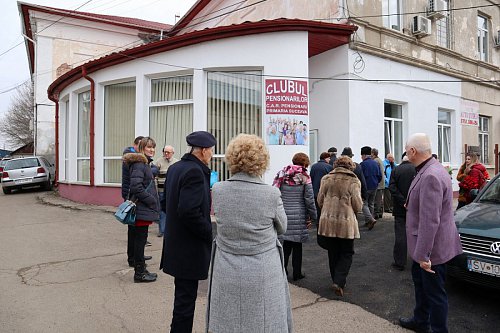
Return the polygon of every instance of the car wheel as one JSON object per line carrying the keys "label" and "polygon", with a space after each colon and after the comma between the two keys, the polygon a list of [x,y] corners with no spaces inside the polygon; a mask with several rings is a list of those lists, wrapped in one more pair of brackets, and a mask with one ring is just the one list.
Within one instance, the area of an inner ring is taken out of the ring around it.
{"label": "car wheel", "polygon": [[45,183],[44,184],[43,186],[42,186],[44,190],[49,191],[52,189],[52,183],[50,179]]}
{"label": "car wheel", "polygon": [[2,188],[4,194],[10,194],[11,193],[11,189],[6,188]]}

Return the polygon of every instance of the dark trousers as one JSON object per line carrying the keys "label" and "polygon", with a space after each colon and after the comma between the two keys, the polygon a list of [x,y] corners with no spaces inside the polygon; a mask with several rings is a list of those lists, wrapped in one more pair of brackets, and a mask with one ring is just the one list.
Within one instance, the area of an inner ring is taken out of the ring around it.
{"label": "dark trousers", "polygon": [[429,273],[422,269],[418,263],[414,261],[412,265],[412,278],[414,283],[416,304],[414,311],[414,319],[416,323],[423,327],[430,326],[433,333],[437,333],[448,332],[447,322],[448,306],[447,294],[444,287],[446,272],[446,264],[434,265],[430,268],[436,273]]}
{"label": "dark trousers", "polygon": [[385,188],[384,191],[383,199],[384,203],[384,211],[387,212],[392,213],[393,209],[393,205],[391,192],[390,192],[389,188]]}
{"label": "dark trousers", "polygon": [[198,284],[198,280],[192,280],[176,278],[174,279],[175,289],[175,294],[173,315],[170,332],[181,333],[191,333],[192,331],[195,308],[195,304],[197,296]]}
{"label": "dark trousers", "polygon": [[376,190],[374,206],[375,218],[379,217],[377,216],[382,216],[384,212],[384,189],[378,189]]}
{"label": "dark trousers", "polygon": [[129,263],[133,262],[134,260],[134,239],[135,235],[134,233],[135,229],[134,228],[136,227],[128,225],[127,245],[127,254]]}
{"label": "dark trousers", "polygon": [[330,242],[328,252],[329,265],[331,277],[333,282],[342,288],[344,288],[346,283],[346,279],[350,269],[352,262],[352,257],[354,254],[354,239],[329,238]]}
{"label": "dark trousers", "polygon": [[144,264],[145,260],[144,259],[144,247],[145,247],[148,235],[148,226],[134,226],[133,234],[133,238],[134,250],[133,256],[135,264]]}
{"label": "dark trousers", "polygon": [[301,270],[302,260],[302,243],[298,242],[289,241],[285,240],[284,242],[283,240],[284,262],[285,269],[287,272],[288,263],[290,255],[292,255],[292,259],[293,277],[300,277],[302,274]]}
{"label": "dark trousers", "polygon": [[318,204],[317,199],[317,197],[315,197],[315,204],[317,212],[317,226],[319,226],[319,223],[321,215],[321,209]]}
{"label": "dark trousers", "polygon": [[407,258],[407,248],[406,225],[406,216],[395,216],[394,225],[395,241],[394,245],[393,252],[394,263],[402,267],[406,266]]}

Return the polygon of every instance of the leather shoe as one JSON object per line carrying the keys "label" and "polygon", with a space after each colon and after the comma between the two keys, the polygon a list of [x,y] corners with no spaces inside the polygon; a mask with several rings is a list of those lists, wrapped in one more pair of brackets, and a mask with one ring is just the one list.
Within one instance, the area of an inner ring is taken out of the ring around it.
{"label": "leather shoe", "polygon": [[377,221],[378,220],[373,219],[375,220],[373,220],[369,222],[368,223],[367,228],[368,226],[368,230],[372,230]]}
{"label": "leather shoe", "polygon": [[404,271],[405,270],[405,266],[399,265],[395,263],[392,263],[391,266],[393,268],[400,271]]}
{"label": "leather shoe", "polygon": [[152,258],[152,256],[144,256],[144,259],[147,260],[151,260]]}
{"label": "leather shoe", "polygon": [[417,324],[414,320],[413,318],[405,318],[401,317],[400,319],[399,317],[399,325],[404,328],[420,333],[432,333],[432,331],[429,326],[421,325]]}
{"label": "leather shoe", "polygon": [[344,295],[344,293],[343,288],[334,283],[332,286],[333,289],[335,294],[338,296],[343,297]]}
{"label": "leather shoe", "polygon": [[293,281],[295,281],[305,278],[305,275],[303,274],[299,274],[301,275],[294,275],[293,277]]}

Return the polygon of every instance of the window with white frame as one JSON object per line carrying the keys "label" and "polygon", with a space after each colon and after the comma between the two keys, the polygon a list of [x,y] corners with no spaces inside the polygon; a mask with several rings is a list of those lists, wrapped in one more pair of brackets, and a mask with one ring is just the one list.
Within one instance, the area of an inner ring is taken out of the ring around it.
{"label": "window with white frame", "polygon": [[78,94],[78,125],[77,148],[77,181],[88,182],[90,181],[90,90],[82,93]]}
{"label": "window with white frame", "polygon": [[173,146],[176,151],[181,152],[181,157],[187,148],[185,138],[193,129],[193,79],[191,75],[186,76],[178,76],[151,80],[151,91],[149,112],[150,136],[155,139],[157,146],[155,154],[155,159],[162,156],[162,148],[166,145]]}
{"label": "window with white frame", "polygon": [[70,136],[69,135],[69,100],[68,100],[63,104],[65,105],[64,114],[64,168],[64,175],[63,179],[65,180],[69,180],[69,149],[70,145],[69,140]]}
{"label": "window with white frame", "polygon": [[386,103],[384,105],[384,145],[385,151],[384,156],[390,153],[393,154],[397,162],[400,162],[401,157],[404,149],[403,138],[403,113],[401,104]]}
{"label": "window with white frame", "polygon": [[441,13],[445,16],[444,17],[436,21],[437,39],[437,44],[442,47],[451,49],[452,48],[451,44],[452,36],[451,37],[452,31],[451,27],[452,21],[452,16],[451,18],[452,12],[448,9],[450,9],[450,0],[442,0],[445,4],[445,8],[446,10]]}
{"label": "window with white frame", "polygon": [[490,117],[480,116],[479,117],[479,133],[480,159],[481,163],[485,164],[489,164],[489,143],[490,121]]}
{"label": "window with white frame", "polygon": [[401,0],[382,0],[382,11],[383,23],[384,27],[385,27],[397,30],[401,30],[402,26],[401,23],[402,5]]}
{"label": "window with white frame", "polygon": [[488,27],[488,20],[485,16],[478,15],[477,40],[477,46],[480,60],[484,61],[488,61],[488,38],[489,34]]}
{"label": "window with white frame", "polygon": [[207,96],[208,100],[207,105],[208,119],[207,130],[214,135],[217,140],[215,148],[215,153],[210,165],[211,169],[218,172],[220,181],[229,178],[229,171],[224,161],[225,149],[231,139],[241,133],[250,134],[261,136],[262,98],[262,83],[261,72],[257,71],[248,71],[246,72],[208,72]]}
{"label": "window with white frame", "polygon": [[451,149],[451,135],[452,131],[451,124],[451,112],[443,110],[438,110],[438,155],[440,163],[450,163],[451,161],[450,155]]}
{"label": "window with white frame", "polygon": [[136,85],[135,81],[122,83],[105,86],[104,91],[104,148],[103,152],[104,172],[104,183],[121,183],[121,177],[122,155],[125,148],[131,146],[135,137],[135,114],[136,92]]}

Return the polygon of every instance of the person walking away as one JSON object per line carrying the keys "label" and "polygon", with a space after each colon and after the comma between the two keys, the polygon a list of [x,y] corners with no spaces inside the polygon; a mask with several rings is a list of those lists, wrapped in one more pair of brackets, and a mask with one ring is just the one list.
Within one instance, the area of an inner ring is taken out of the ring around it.
{"label": "person walking away", "polygon": [[[128,199],[130,187],[130,174],[128,165],[122,161],[122,171],[121,190],[121,194],[124,201]],[[129,267],[134,267],[134,238],[135,236],[133,226],[128,226],[127,243],[127,259]],[[129,153],[136,153],[138,149],[138,145],[143,136],[139,136],[134,139],[133,146],[125,148],[122,155]],[[149,260],[153,257],[149,256],[144,256],[145,260]],[[147,241],[146,247],[148,243]]]}
{"label": "person walking away", "polygon": [[468,153],[466,156],[466,160],[459,170],[459,174],[457,176],[457,180],[459,180],[459,193],[458,204],[457,209],[458,209],[472,202],[472,198],[469,192],[473,189],[481,189],[489,178],[486,168],[479,162],[477,154],[473,153]]}
{"label": "person walking away", "polygon": [[364,200],[363,209],[363,213],[365,217],[365,226],[367,226],[369,230],[372,230],[377,220],[375,219],[374,204],[376,192],[378,185],[382,178],[382,176],[379,165],[371,157],[371,147],[367,146],[361,147],[361,156],[363,161],[360,164],[363,170],[363,173],[366,181],[367,191],[366,199]]}
{"label": "person walking away", "polygon": [[394,261],[392,264],[392,268],[402,271],[404,270],[407,262],[406,220],[406,208],[404,207],[410,185],[416,173],[415,168],[409,161],[405,153],[403,153],[402,159],[402,163],[395,168],[392,172],[389,184],[389,188],[393,202],[394,229],[395,239],[393,250],[393,257]]}
{"label": "person walking away", "polygon": [[199,280],[207,279],[212,242],[212,227],[210,215],[211,200],[210,195],[210,170],[208,166],[213,155],[216,138],[211,134],[204,131],[196,131],[186,136],[186,141],[190,149],[179,161],[169,167],[165,185],[166,200],[164,209],[167,215],[167,222],[163,243],[162,256],[160,266],[163,272],[174,277],[175,290],[173,315],[171,325],[171,332],[191,332],[192,328]]}
{"label": "person walking away", "polygon": [[406,228],[408,251],[413,261],[412,268],[412,275],[415,291],[415,305],[413,316],[409,318],[400,318],[399,323],[402,327],[419,332],[430,332],[437,333],[448,332],[447,320],[448,312],[448,302],[445,287],[446,263],[463,252],[458,232],[454,222],[453,213],[453,193],[451,181],[449,175],[439,162],[432,157],[431,144],[429,137],[421,132],[410,136],[406,144],[405,149],[409,160],[415,167],[417,173],[410,186],[406,203],[407,213]]}
{"label": "person walking away", "polygon": [[262,176],[269,165],[269,153],[262,139],[254,135],[240,134],[230,142],[226,150],[225,159],[231,174],[228,180],[214,184],[212,191],[213,199],[213,207],[217,225],[217,235],[213,246],[207,309],[207,331],[212,332],[292,332],[292,318],[288,285],[283,264],[283,249],[277,237],[287,230],[287,218],[278,189],[264,183]]}
{"label": "person walking away", "polygon": [[132,228],[134,261],[134,282],[151,282],[155,281],[157,277],[157,273],[150,273],[146,268],[144,253],[144,248],[146,244],[148,233],[148,228],[153,222],[158,220],[160,211],[159,200],[150,163],[155,153],[156,142],[151,137],[144,137],[139,141],[136,154],[135,152],[126,153],[123,157],[123,162],[128,166],[130,177],[129,198],[136,203],[136,219],[135,224]]}
{"label": "person walking away", "polygon": [[284,207],[287,216],[288,226],[286,232],[279,237],[283,242],[285,271],[287,272],[288,262],[290,255],[292,255],[293,281],[298,281],[306,276],[302,273],[302,243],[307,242],[309,237],[308,230],[312,224],[312,221],[316,222],[317,218],[317,214],[314,202],[314,196],[310,177],[307,171],[310,162],[308,156],[304,153],[296,153],[292,159],[292,164],[285,167],[278,172],[272,185],[280,189]]}
{"label": "person walking away", "polygon": [[347,278],[352,262],[352,257],[354,253],[354,239],[360,237],[356,214],[362,209],[363,203],[361,196],[361,184],[357,177],[353,172],[355,165],[351,158],[346,156],[342,156],[335,162],[334,170],[324,177],[321,182],[320,191],[318,195],[318,203],[322,210],[319,223],[318,234],[318,244],[328,251],[328,256],[330,272],[333,283],[332,288],[337,296],[343,296]]}
{"label": "person walking away", "polygon": [[321,214],[319,206],[317,204],[317,196],[319,192],[320,184],[322,177],[329,173],[334,168],[329,164],[330,160],[330,154],[327,152],[323,152],[320,156],[319,161],[311,166],[310,174],[313,190],[316,209],[318,218]]}
{"label": "person walking away", "polygon": [[333,165],[335,161],[337,158],[337,148],[335,147],[330,147],[327,152],[330,153],[330,161],[329,163],[332,167],[333,170]]}
{"label": "person walking away", "polygon": [[[160,202],[163,203],[165,199],[164,186],[167,173],[169,167],[174,163],[178,161],[174,156],[175,152],[174,148],[170,145],[166,145],[162,150],[163,156],[157,159],[153,164],[159,169],[158,178],[158,190],[160,198]],[[160,214],[158,237],[162,237],[164,235],[166,220],[166,213],[161,209]],[[164,205],[162,203],[162,208]]]}
{"label": "person walking away", "polygon": [[394,158],[393,154],[389,153],[390,154],[387,154],[386,158],[383,162],[383,175],[385,175],[384,194],[384,198],[383,202],[384,206],[384,211],[391,213],[393,212],[393,202],[391,197],[391,193],[389,187],[389,185],[391,174],[394,169],[397,165]]}
{"label": "person walking away", "polygon": [[384,209],[384,193],[386,177],[384,175],[384,165],[382,160],[378,156],[378,149],[372,148],[371,152],[372,158],[379,166],[382,174],[382,178],[378,185],[376,192],[374,206],[375,218],[378,219],[383,217]]}
{"label": "person walking away", "polygon": [[[361,165],[353,161],[355,165],[355,169],[353,171],[354,173],[357,177],[361,184],[361,196],[364,202],[366,200],[367,196],[366,180],[365,179]],[[344,147],[341,156],[347,156],[351,158],[351,161],[354,155],[351,148],[349,147]]]}

